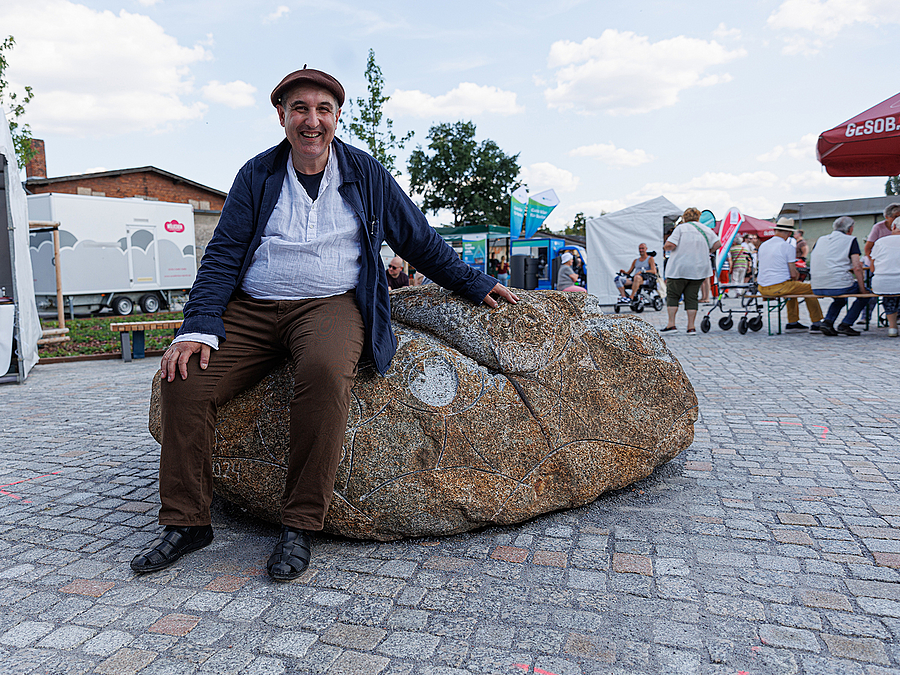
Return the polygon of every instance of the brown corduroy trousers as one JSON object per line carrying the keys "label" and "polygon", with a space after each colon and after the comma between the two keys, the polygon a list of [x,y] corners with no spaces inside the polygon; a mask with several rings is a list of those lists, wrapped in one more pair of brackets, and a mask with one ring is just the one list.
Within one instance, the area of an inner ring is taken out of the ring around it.
{"label": "brown corduroy trousers", "polygon": [[227,338],[211,355],[207,370],[200,369],[198,355],[191,355],[187,379],[161,382],[160,525],[210,525],[210,505],[212,497],[212,452],[214,448],[217,408],[256,383],[289,355],[294,361],[294,390],[290,408],[290,455],[282,504],[282,523],[307,530],[321,530],[332,496],[336,470],[340,461],[352,386],[365,339],[363,322],[352,291],[338,296],[291,301],[256,300],[240,292],[228,305],[223,317]]}

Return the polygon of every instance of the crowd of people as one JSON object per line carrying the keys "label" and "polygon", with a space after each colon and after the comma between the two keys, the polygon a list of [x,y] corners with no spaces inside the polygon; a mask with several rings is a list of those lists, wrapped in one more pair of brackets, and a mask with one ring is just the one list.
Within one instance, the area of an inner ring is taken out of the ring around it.
{"label": "crowd of people", "polygon": [[[873,297],[856,297],[840,321],[839,317],[848,303],[847,295],[880,295],[888,324],[888,337],[898,337],[897,317],[900,301],[900,221],[893,225],[900,214],[900,203],[892,203],[883,210],[884,219],[873,226],[862,251],[854,234],[855,221],[849,216],[841,216],[834,221],[831,234],[819,237],[812,249],[792,219],[781,217],[774,226],[774,236],[761,243],[756,234],[737,235],[729,249],[721,275],[716,280],[710,267],[713,256],[723,243],[713,230],[700,224],[700,212],[694,208],[687,209],[663,246],[670,256],[666,262],[668,322],[662,333],[678,331],[675,320],[679,304],[683,301],[687,316],[687,334],[696,335],[694,322],[700,302],[710,302],[712,283],[728,284],[731,288],[754,282],[763,297],[784,297],[788,316],[786,331],[819,333],[828,336],[857,336],[861,333],[852,327],[864,312],[871,312],[876,303]],[[798,298],[789,296],[802,296],[812,324],[808,327],[801,323]],[[827,311],[823,314],[817,296],[834,296]],[[642,257],[634,261],[631,270],[643,271],[648,264]],[[619,278],[626,272],[621,269],[617,281],[621,299],[627,292]]]}

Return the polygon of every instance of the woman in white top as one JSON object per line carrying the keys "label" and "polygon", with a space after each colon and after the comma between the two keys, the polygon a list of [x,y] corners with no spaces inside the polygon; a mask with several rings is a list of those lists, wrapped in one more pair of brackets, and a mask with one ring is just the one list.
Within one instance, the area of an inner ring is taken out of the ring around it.
{"label": "woman in white top", "polygon": [[898,337],[897,315],[900,308],[900,230],[894,229],[891,235],[881,237],[875,242],[871,252],[871,265],[874,272],[871,284],[872,292],[883,296],[883,303],[889,327],[888,332],[888,337]]}

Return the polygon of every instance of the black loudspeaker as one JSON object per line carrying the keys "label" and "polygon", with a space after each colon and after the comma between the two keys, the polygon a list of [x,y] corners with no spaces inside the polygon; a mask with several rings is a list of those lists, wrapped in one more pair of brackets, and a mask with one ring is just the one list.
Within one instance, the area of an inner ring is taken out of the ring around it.
{"label": "black loudspeaker", "polygon": [[523,289],[528,290],[535,290],[538,286],[538,277],[540,269],[540,260],[537,258],[528,256],[525,260],[525,276]]}
{"label": "black loudspeaker", "polygon": [[511,255],[509,263],[510,269],[510,287],[514,288],[525,289],[525,261],[529,256],[522,254]]}

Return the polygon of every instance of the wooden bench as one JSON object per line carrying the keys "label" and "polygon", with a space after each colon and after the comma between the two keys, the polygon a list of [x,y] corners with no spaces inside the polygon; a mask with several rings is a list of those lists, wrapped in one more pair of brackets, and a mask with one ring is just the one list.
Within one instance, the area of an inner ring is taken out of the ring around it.
{"label": "wooden bench", "polygon": [[[795,299],[799,300],[811,297],[821,300],[827,299],[844,298],[850,299],[855,298],[863,298],[876,299],[876,318],[881,296],[872,293],[856,294],[826,295],[811,294],[791,294],[776,296],[764,296],[760,294],[745,296],[747,298],[759,299],[766,302],[768,330],[769,335],[778,334],[782,333],[781,311],[785,306],[788,299]],[[773,334],[772,325],[772,314],[775,313],[777,318],[777,330]],[[867,313],[865,323],[865,330],[869,331],[869,317]]]}
{"label": "wooden bench", "polygon": [[[184,320],[160,320],[151,321],[120,323],[110,323],[110,329],[121,334],[122,355],[123,361],[129,362],[133,359],[145,358],[145,330],[172,329],[174,334],[182,324]],[[134,336],[132,349],[131,340],[132,333]]]}

